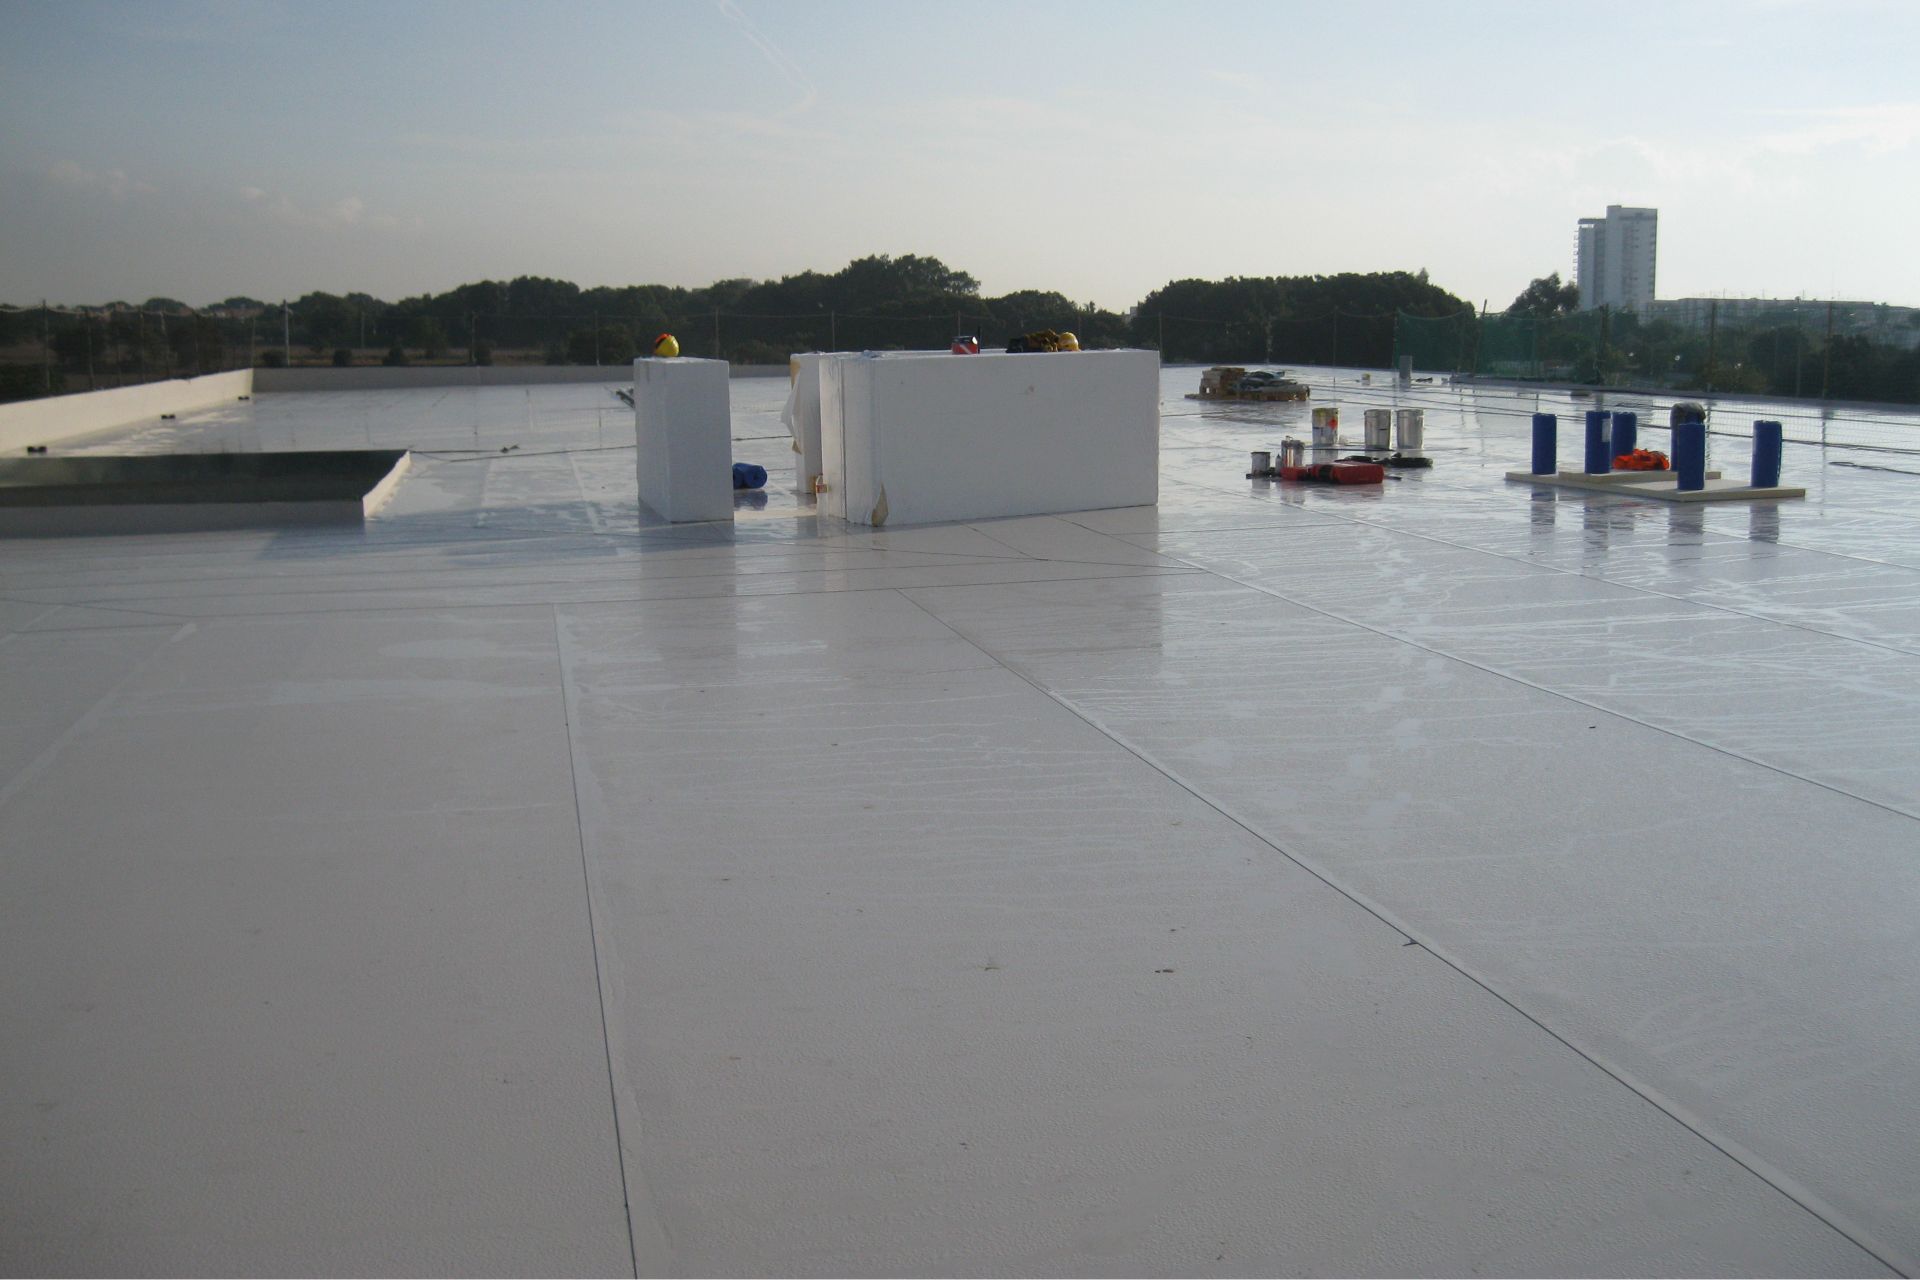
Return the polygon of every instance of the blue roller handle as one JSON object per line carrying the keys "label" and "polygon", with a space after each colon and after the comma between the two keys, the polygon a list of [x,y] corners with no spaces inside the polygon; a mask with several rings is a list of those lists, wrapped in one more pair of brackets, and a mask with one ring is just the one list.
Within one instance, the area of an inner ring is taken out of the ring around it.
{"label": "blue roller handle", "polygon": [[1613,413],[1611,451],[1615,458],[1633,453],[1637,447],[1637,414],[1633,412],[1617,411]]}
{"label": "blue roller handle", "polygon": [[1557,472],[1557,416],[1550,413],[1534,413],[1532,417],[1532,475],[1551,475]]}
{"label": "blue roller handle", "polygon": [[1783,425],[1780,421],[1759,420],[1755,421],[1751,476],[1751,486],[1759,489],[1779,486],[1783,452]]}
{"label": "blue roller handle", "polygon": [[1609,446],[1609,411],[1591,410],[1586,412],[1586,447],[1585,470],[1588,475],[1608,474],[1612,469],[1612,456]]}
{"label": "blue roller handle", "polygon": [[733,487],[737,490],[756,490],[764,487],[769,476],[765,468],[755,464],[737,462],[732,465]]}
{"label": "blue roller handle", "polygon": [[1706,428],[1703,422],[1689,421],[1676,424],[1672,429],[1673,462],[1678,481],[1677,488],[1682,491],[1699,491],[1705,488]]}

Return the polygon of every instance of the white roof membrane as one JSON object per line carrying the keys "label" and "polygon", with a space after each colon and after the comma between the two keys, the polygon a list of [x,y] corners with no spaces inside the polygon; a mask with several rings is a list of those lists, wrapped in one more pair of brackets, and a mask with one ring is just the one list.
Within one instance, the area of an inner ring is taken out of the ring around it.
{"label": "white roof membrane", "polygon": [[[1787,445],[1786,475],[1805,503],[1677,509],[1624,496],[1535,493],[1499,478],[1527,461],[1527,413],[1590,404],[1486,388],[1361,386],[1357,374],[1310,370],[1310,404],[1195,406],[1196,369],[1165,370],[1159,506],[877,531],[824,520],[795,492],[778,379],[732,384],[734,454],[773,473],[727,524],[644,524],[635,492],[632,412],[597,385],[282,393],[80,442],[86,452],[412,447],[413,467],[365,526],[7,540],[0,548],[0,1261],[6,1273],[1132,1273],[1883,1274],[1920,1269],[1920,859],[1920,466],[1898,455]],[[1247,450],[1274,447],[1319,404],[1424,407],[1432,468],[1366,491],[1247,482]],[[1743,476],[1742,419],[1719,408],[1711,465]],[[1642,403],[1642,444],[1664,448],[1663,405]]]}

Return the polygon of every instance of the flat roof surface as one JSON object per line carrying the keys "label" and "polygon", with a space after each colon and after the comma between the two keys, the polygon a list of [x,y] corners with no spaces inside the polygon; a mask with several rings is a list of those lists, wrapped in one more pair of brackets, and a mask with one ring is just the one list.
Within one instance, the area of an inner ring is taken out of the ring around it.
{"label": "flat roof surface", "polygon": [[[921,528],[832,527],[792,493],[778,379],[734,382],[736,453],[774,473],[730,527],[645,524],[636,503],[630,411],[597,385],[281,394],[85,441],[87,449],[415,447],[415,468],[368,526],[0,543],[0,1263],[7,1273],[1882,1274],[1920,1269],[1920,464],[1908,456],[1786,446],[1805,503],[1684,507],[1505,484],[1527,458],[1527,413],[1589,404],[1489,388],[1361,386],[1356,373],[1309,372],[1318,405],[1424,407],[1432,470],[1364,491],[1247,482],[1247,451],[1304,431],[1309,405],[1195,405],[1198,369],[1166,370],[1160,506]],[[1745,444],[1716,435],[1712,463],[1741,475]]]}

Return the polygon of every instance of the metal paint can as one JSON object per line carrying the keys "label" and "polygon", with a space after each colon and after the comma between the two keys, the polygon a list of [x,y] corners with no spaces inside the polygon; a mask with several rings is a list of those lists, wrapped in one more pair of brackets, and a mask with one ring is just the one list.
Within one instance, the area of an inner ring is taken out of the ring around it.
{"label": "metal paint can", "polygon": [[1315,448],[1330,448],[1337,445],[1339,420],[1337,406],[1315,406],[1312,411],[1312,441]]}
{"label": "metal paint can", "polygon": [[1369,452],[1384,452],[1389,450],[1392,419],[1391,410],[1383,408],[1369,408],[1364,411],[1365,450]]}
{"label": "metal paint can", "polygon": [[1420,409],[1400,409],[1394,411],[1395,419],[1396,449],[1401,453],[1413,455],[1419,454],[1423,446],[1424,422],[1424,411]]}
{"label": "metal paint can", "polygon": [[1271,471],[1272,467],[1272,459],[1270,451],[1251,451],[1251,463],[1250,470],[1254,476],[1261,476]]}
{"label": "metal paint can", "polygon": [[1283,440],[1281,447],[1280,464],[1284,467],[1296,467],[1304,464],[1305,450],[1304,442],[1297,438],[1288,437]]}

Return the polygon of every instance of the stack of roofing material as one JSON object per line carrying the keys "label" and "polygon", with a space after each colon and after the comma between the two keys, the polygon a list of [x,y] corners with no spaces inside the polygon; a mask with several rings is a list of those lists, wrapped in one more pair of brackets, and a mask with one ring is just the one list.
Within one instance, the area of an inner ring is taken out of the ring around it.
{"label": "stack of roofing material", "polygon": [[643,503],[669,522],[732,520],[733,510],[729,366],[726,361],[690,358],[642,358],[634,361],[634,396],[639,496]]}
{"label": "stack of roofing material", "polygon": [[1045,514],[1157,503],[1159,446],[1158,355],[1149,350],[953,356],[948,353],[831,356],[819,362],[823,513],[863,525],[901,524]]}

